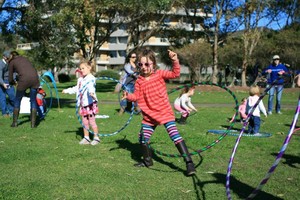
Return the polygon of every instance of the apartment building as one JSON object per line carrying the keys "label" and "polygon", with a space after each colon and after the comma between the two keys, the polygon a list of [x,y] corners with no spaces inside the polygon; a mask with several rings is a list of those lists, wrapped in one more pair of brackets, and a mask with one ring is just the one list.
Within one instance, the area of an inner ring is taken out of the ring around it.
{"label": "apartment building", "polygon": [[[141,39],[147,35],[153,28],[158,26],[157,22],[161,17],[162,15],[166,15],[164,19],[163,23],[159,24],[162,28],[163,32],[155,32],[148,40],[143,43],[143,46],[150,47],[156,52],[159,52],[159,49],[163,48],[166,49],[171,46],[172,41],[168,40],[174,31],[179,29],[187,32],[191,32],[191,31],[199,33],[204,30],[201,25],[203,21],[207,18],[213,17],[213,15],[201,11],[201,9],[193,9],[187,10],[179,7],[175,7],[166,13],[156,14],[150,17],[150,23],[145,27],[140,27],[141,35]],[[122,21],[124,22],[124,26],[119,27],[117,30],[111,33],[109,39],[105,41],[95,54],[96,73],[98,71],[110,69],[123,66],[125,61],[127,51],[125,50],[133,48],[128,44],[129,35],[126,29],[126,21]],[[33,43],[29,44],[19,44],[17,49],[29,50],[33,48],[39,44]],[[126,18],[121,16],[117,16],[114,20],[115,23],[118,23]],[[46,19],[53,15],[53,11],[49,11],[42,17]],[[184,73],[188,74],[188,68],[184,67],[180,70]],[[182,38],[176,38],[177,42],[187,40],[183,35]],[[158,63],[161,68],[167,67],[158,59]],[[101,19],[101,23],[107,23],[108,19]],[[79,54],[74,54],[74,62],[78,61],[77,56],[75,56]]]}
{"label": "apartment building", "polygon": [[[166,13],[161,13],[167,15],[162,25],[164,30],[164,34],[160,33],[157,33],[149,38],[142,46],[149,47],[158,52],[160,48],[167,48],[172,45],[165,33],[169,32],[170,35],[172,31],[178,29],[182,29],[186,31],[202,32],[204,30],[201,24],[205,18],[210,18],[214,16],[212,14],[204,13],[198,8],[195,13],[195,9],[186,10],[182,8],[174,7],[172,10]],[[95,70],[99,71],[104,69],[113,68],[124,64],[126,56],[126,49],[128,49],[128,34],[125,29],[120,28],[111,34],[109,40],[103,44],[97,53],[96,59],[97,69]],[[148,27],[142,27],[142,31],[141,36],[145,36],[155,25],[156,27],[156,21],[162,16],[158,15],[153,15],[152,21],[150,22]],[[167,67],[162,63],[158,63],[162,69]],[[192,20],[197,23],[193,25],[191,22],[191,17],[186,16],[193,16]],[[188,69],[182,69],[183,73],[188,73]],[[181,38],[178,40],[183,40],[186,38]]]}

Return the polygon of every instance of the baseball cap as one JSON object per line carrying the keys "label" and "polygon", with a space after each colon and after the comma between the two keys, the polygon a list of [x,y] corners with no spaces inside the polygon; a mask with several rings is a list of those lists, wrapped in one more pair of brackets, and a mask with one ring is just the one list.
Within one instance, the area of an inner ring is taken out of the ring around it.
{"label": "baseball cap", "polygon": [[277,55],[274,55],[273,58],[273,60],[279,59],[278,60],[281,58]]}
{"label": "baseball cap", "polygon": [[3,53],[3,57],[9,58],[11,53],[10,51],[4,51]]}

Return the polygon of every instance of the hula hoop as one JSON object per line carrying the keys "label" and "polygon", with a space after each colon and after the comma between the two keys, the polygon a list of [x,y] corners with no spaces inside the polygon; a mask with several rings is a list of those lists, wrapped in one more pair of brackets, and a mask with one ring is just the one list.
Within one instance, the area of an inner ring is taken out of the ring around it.
{"label": "hula hoop", "polygon": [[[76,114],[79,122],[84,129],[88,130],[91,134],[95,135],[95,133],[87,127],[85,127],[81,119],[81,117],[78,112],[79,110],[79,98],[80,94],[84,92],[87,88],[87,84],[91,83],[89,82],[85,84],[79,92],[79,93],[76,98]],[[99,136],[106,137],[112,136],[117,134],[126,128],[130,122],[132,118],[133,114],[134,105],[132,105],[132,109],[129,118],[123,126],[118,130],[111,133],[100,133],[96,134]],[[117,80],[109,77],[97,77],[96,80],[108,80],[113,81],[117,83],[121,84],[120,81]],[[125,88],[126,88],[123,84],[121,85]]]}
{"label": "hula hoop", "polygon": [[[268,92],[270,89],[281,77],[279,77],[271,83],[265,90],[254,105],[247,117],[237,139],[234,147],[232,151],[232,154],[229,161],[226,178],[226,194],[228,199],[231,200],[230,187],[230,177],[232,166],[233,160],[242,135],[245,129],[254,110],[255,110],[259,103]],[[276,168],[280,160],[283,155],[286,148],[289,142],[298,118],[299,113],[300,109],[300,96],[299,96],[297,109],[288,135],[285,140],[283,145],[275,161],[269,171],[264,178],[257,187],[246,199],[250,199],[254,198],[267,182],[270,177]]]}
{"label": "hula hoop", "polygon": [[181,86],[178,87],[169,91],[168,94],[170,94],[185,87],[200,85],[207,85],[216,86],[221,88],[228,92],[234,99],[235,103],[235,116],[233,121],[227,129],[221,136],[211,143],[204,147],[188,154],[174,154],[164,153],[160,151],[153,148],[148,144],[149,148],[155,153],[162,156],[178,158],[179,157],[185,157],[195,155],[205,151],[209,149],[217,144],[228,134],[235,123],[236,119],[238,115],[238,110],[239,104],[237,98],[233,92],[226,87],[224,86],[220,86],[220,85],[209,82],[199,82],[201,83],[188,84]]}
{"label": "hula hoop", "polygon": [[[44,117],[42,118],[45,118],[47,114],[50,110],[52,105],[52,98],[53,100],[52,94],[52,90],[48,83],[41,77],[39,77],[40,81],[41,82],[45,83],[47,87],[50,92],[50,98],[49,109],[47,104],[47,110],[44,114]],[[18,119],[18,124],[20,123],[24,123],[25,121],[26,120],[22,120]]]}
{"label": "hula hoop", "polygon": [[[123,88],[123,84],[118,94],[118,100],[121,108],[121,93],[124,91],[122,90],[126,90],[126,86],[125,84]],[[126,108],[125,106],[124,112],[131,114],[132,111],[132,107],[130,111],[130,113]],[[142,111],[137,111],[133,110],[133,114],[137,114],[136,115],[140,113]],[[132,103],[132,106],[134,106],[134,103]]]}
{"label": "hula hoop", "polygon": [[[246,137],[260,137],[264,138],[265,137],[269,137],[273,135],[271,133],[261,132],[260,133],[261,134],[260,136],[256,136],[252,134],[244,134],[241,136]],[[226,131],[224,130],[209,130],[206,132],[211,133],[218,134],[222,134]],[[237,132],[239,131],[235,130],[229,130],[231,131],[227,134],[230,136],[239,136],[239,134]]]}

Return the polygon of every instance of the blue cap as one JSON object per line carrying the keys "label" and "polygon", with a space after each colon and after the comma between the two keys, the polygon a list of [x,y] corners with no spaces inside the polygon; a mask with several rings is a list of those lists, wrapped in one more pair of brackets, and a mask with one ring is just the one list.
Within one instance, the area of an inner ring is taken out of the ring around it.
{"label": "blue cap", "polygon": [[10,51],[4,51],[3,53],[3,57],[9,58],[11,53]]}

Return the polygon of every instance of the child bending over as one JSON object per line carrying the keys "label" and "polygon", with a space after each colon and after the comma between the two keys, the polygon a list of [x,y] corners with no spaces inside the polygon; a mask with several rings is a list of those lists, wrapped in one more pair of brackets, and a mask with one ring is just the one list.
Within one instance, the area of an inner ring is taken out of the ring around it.
{"label": "child bending over", "polygon": [[185,87],[182,91],[179,97],[177,97],[174,103],[174,108],[181,113],[181,117],[178,122],[180,124],[186,124],[186,121],[190,114],[193,110],[197,112],[197,110],[193,105],[191,102],[191,96],[194,95],[195,87],[196,86],[191,86],[193,87]]}

